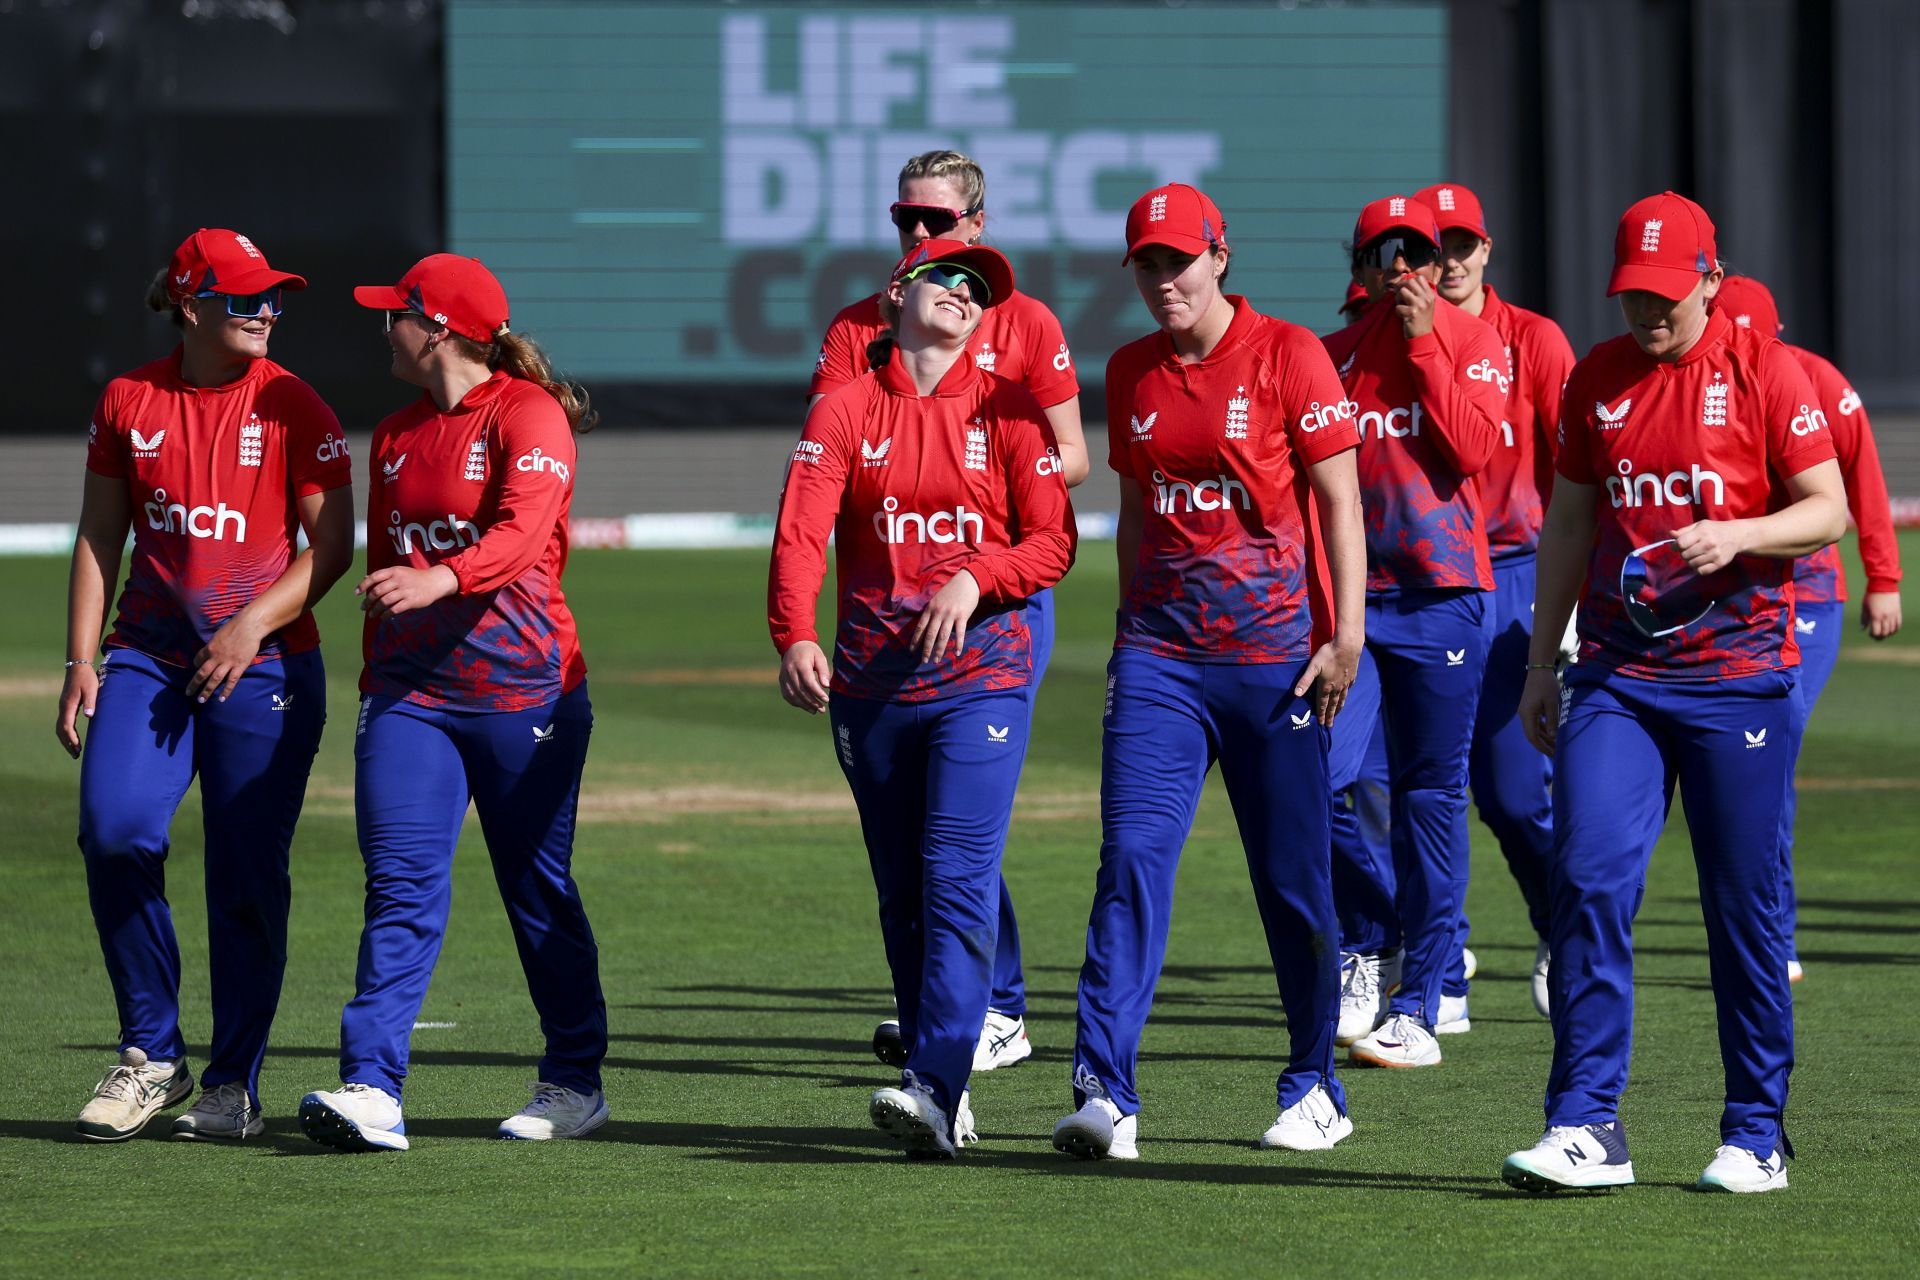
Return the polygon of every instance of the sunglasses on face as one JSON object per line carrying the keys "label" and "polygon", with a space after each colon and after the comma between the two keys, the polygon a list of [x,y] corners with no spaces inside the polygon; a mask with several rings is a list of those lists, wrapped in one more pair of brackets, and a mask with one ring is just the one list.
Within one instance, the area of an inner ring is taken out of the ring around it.
{"label": "sunglasses on face", "polygon": [[1389,271],[1393,269],[1396,258],[1404,259],[1408,269],[1415,270],[1431,265],[1439,260],[1439,248],[1422,237],[1415,236],[1401,237],[1396,236],[1382,238],[1363,248],[1360,254],[1362,265]]}
{"label": "sunglasses on face", "polygon": [[980,275],[967,268],[948,263],[930,262],[914,269],[905,276],[903,281],[910,282],[917,279],[928,280],[943,289],[953,290],[963,283],[968,286],[972,300],[984,308],[991,300],[991,293],[988,285]]}
{"label": "sunglasses on face", "polygon": [[901,202],[895,202],[890,206],[889,215],[892,222],[899,230],[911,232],[917,226],[924,226],[933,237],[942,236],[953,229],[960,220],[978,212],[982,206],[978,204],[962,210],[954,210],[943,206]]}
{"label": "sunglasses on face", "polygon": [[411,308],[384,311],[385,332],[391,333],[394,327],[400,320],[411,317],[419,321],[430,329],[440,327],[429,323],[424,314]]}
{"label": "sunglasses on face", "polygon": [[273,318],[279,318],[282,313],[282,289],[277,286],[260,292],[246,295],[222,294],[211,291],[206,291],[196,294],[197,298],[221,297],[225,299],[226,311],[230,317],[250,319],[257,317],[264,306]]}

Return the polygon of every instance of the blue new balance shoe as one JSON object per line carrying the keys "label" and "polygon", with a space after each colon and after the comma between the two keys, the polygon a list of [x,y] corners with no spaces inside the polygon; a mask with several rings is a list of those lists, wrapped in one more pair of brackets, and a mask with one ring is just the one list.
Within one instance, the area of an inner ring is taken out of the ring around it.
{"label": "blue new balance shoe", "polygon": [[1535,1147],[1514,1153],[1505,1159],[1500,1177],[1509,1185],[1532,1194],[1567,1189],[1593,1189],[1633,1184],[1634,1178],[1623,1129],[1617,1121],[1580,1127],[1551,1127]]}

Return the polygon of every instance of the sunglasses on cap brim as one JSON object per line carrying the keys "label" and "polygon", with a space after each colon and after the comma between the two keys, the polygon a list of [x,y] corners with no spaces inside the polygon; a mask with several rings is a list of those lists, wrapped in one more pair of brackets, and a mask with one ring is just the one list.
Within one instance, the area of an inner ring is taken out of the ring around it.
{"label": "sunglasses on cap brim", "polygon": [[924,279],[950,291],[964,282],[968,287],[973,301],[984,307],[991,301],[991,290],[984,278],[972,269],[949,262],[933,261],[918,266],[901,278],[903,283]]}
{"label": "sunglasses on cap brim", "polygon": [[235,318],[251,319],[258,316],[263,307],[267,309],[272,317],[277,318],[282,315],[283,289],[276,286],[265,290],[250,294],[225,294],[212,291],[205,291],[195,294],[196,298],[220,297],[225,299],[226,311],[228,315]]}
{"label": "sunglasses on cap brim", "polygon": [[983,206],[979,204],[960,210],[955,210],[942,206],[895,201],[889,208],[889,218],[899,230],[911,232],[916,226],[924,226],[933,237],[941,236],[952,230],[960,220],[979,212]]}
{"label": "sunglasses on cap brim", "polygon": [[1438,246],[1420,236],[1411,234],[1403,236],[1384,236],[1362,247],[1358,255],[1361,265],[1391,271],[1397,259],[1403,259],[1408,269],[1419,269],[1439,261],[1440,252]]}

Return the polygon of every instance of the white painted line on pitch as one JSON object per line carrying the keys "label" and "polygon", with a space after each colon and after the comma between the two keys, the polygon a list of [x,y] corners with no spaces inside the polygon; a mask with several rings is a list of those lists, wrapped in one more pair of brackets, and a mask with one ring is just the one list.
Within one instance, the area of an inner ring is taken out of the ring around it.
{"label": "white painted line on pitch", "polygon": [[449,1029],[457,1028],[458,1022],[442,1021],[416,1021],[413,1025],[413,1029],[418,1030],[426,1029],[430,1030]]}

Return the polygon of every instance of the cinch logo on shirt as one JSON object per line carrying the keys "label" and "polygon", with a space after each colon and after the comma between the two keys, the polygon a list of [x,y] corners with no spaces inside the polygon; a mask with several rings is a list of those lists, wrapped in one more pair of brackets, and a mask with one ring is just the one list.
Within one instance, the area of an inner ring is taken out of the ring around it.
{"label": "cinch logo on shirt", "polygon": [[1850,416],[1857,411],[1862,408],[1862,398],[1849,386],[1843,388],[1843,392],[1838,405],[1839,412],[1844,416]]}
{"label": "cinch logo on shirt", "polygon": [[1826,428],[1828,424],[1823,411],[1817,408],[1812,408],[1803,403],[1799,407],[1799,413],[1791,420],[1790,428],[1795,436],[1805,436]]}
{"label": "cinch logo on shirt", "polygon": [[[329,462],[349,457],[348,442],[344,437],[328,434],[317,447],[315,453],[316,461]],[[397,463],[392,470],[397,471]]]}
{"label": "cinch logo on shirt", "polygon": [[1155,490],[1155,512],[1161,514],[1174,514],[1178,512],[1213,511],[1231,508],[1252,510],[1250,494],[1244,485],[1223,474],[1213,479],[1193,483],[1171,480],[1156,468],[1152,473]]}
{"label": "cinch logo on shirt", "polygon": [[984,536],[984,519],[982,515],[968,511],[962,503],[950,511],[940,511],[929,514],[914,512],[899,512],[899,499],[889,496],[883,500],[883,511],[873,517],[874,527],[882,542],[889,545],[909,543],[949,544],[959,542],[977,546]]}
{"label": "cinch logo on shirt", "polygon": [[549,472],[556,475],[565,485],[570,479],[570,469],[567,464],[549,455],[544,455],[541,449],[537,447],[529,453],[519,458],[515,464],[517,470],[523,472]]}
{"label": "cinch logo on shirt", "polygon": [[1064,372],[1071,367],[1072,361],[1068,346],[1063,342],[1059,347],[1057,352],[1052,358],[1052,364],[1054,369],[1059,372]]}
{"label": "cinch logo on shirt", "polygon": [[401,514],[398,510],[391,512],[388,532],[397,553],[405,555],[414,550],[450,550],[457,547],[478,544],[481,529],[474,522],[458,518],[450,513],[444,518],[425,523],[403,523]]}
{"label": "cinch logo on shirt", "polygon": [[1324,405],[1316,400],[1310,403],[1309,410],[1300,417],[1298,425],[1302,432],[1311,434],[1325,427],[1352,420],[1357,412],[1357,404],[1350,400],[1343,400],[1331,405]]}
{"label": "cinch logo on shirt", "polygon": [[[1619,475],[1607,478],[1605,485],[1613,508],[1638,508],[1646,505],[1691,506],[1697,502],[1709,505],[1725,505],[1723,478],[1716,472],[1693,463],[1690,471],[1672,471],[1663,476],[1658,473],[1634,473],[1631,461],[1623,458],[1616,466]],[[1714,495],[1709,502],[1703,490],[1709,481]]]}
{"label": "cinch logo on shirt", "polygon": [[[1410,407],[1391,407],[1384,412],[1370,410],[1360,415],[1358,425],[1360,434],[1363,439],[1367,436],[1370,426],[1376,439],[1418,437],[1423,413],[1421,404],[1417,401]],[[1398,427],[1394,424],[1396,417],[1410,424]]]}
{"label": "cinch logo on shirt", "polygon": [[1034,467],[1037,475],[1044,476],[1060,474],[1063,470],[1063,464],[1056,450],[1052,448],[1048,448],[1043,456],[1035,461]]}
{"label": "cinch logo on shirt", "polygon": [[1494,367],[1490,359],[1484,358],[1476,364],[1468,366],[1464,372],[1470,380],[1495,383],[1503,393],[1508,392],[1510,385],[1510,379],[1506,372]]}
{"label": "cinch logo on shirt", "polygon": [[143,508],[149,527],[157,531],[185,535],[193,538],[225,541],[230,524],[234,531],[234,542],[245,542],[246,520],[244,514],[229,507],[222,500],[216,507],[202,506],[189,507],[184,503],[169,503],[165,489],[156,489]]}

